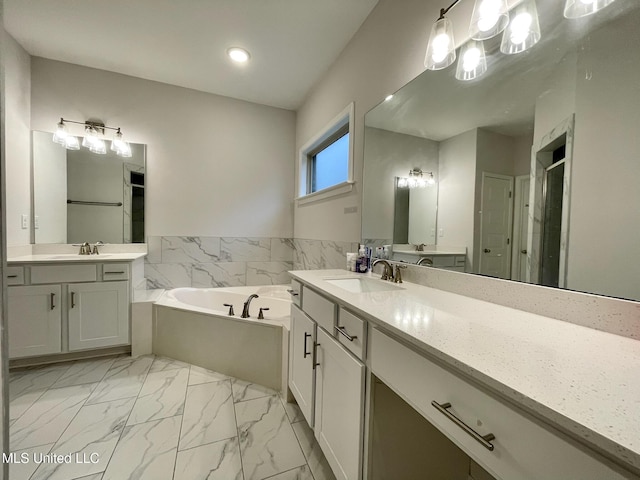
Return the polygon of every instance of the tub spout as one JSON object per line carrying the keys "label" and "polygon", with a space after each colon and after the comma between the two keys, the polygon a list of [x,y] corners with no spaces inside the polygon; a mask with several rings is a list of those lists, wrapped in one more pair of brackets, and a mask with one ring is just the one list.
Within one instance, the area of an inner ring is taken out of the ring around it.
{"label": "tub spout", "polygon": [[258,294],[253,294],[248,297],[246,302],[244,304],[243,310],[241,316],[241,318],[250,318],[249,309],[251,301],[255,298],[259,298]]}

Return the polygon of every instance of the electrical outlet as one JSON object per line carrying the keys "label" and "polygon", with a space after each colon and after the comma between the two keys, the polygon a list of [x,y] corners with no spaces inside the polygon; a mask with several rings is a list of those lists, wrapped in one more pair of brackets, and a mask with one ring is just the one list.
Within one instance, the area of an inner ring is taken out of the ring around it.
{"label": "electrical outlet", "polygon": [[37,216],[34,216],[34,227],[35,229],[39,229],[39,216],[35,215]]}
{"label": "electrical outlet", "polygon": [[28,227],[28,215],[24,214],[22,214],[21,217],[21,228],[23,229],[27,229]]}
{"label": "electrical outlet", "polygon": [[439,237],[444,237],[444,230],[445,229],[441,228],[439,230]]}

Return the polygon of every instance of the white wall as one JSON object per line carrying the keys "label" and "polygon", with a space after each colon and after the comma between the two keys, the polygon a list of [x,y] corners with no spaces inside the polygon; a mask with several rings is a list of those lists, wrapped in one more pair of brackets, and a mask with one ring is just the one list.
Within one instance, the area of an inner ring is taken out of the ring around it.
{"label": "white wall", "polygon": [[529,175],[531,168],[531,153],[533,142],[533,131],[531,134],[527,134],[515,137],[513,137],[514,143],[514,176]]}
{"label": "white wall", "polygon": [[33,132],[33,181],[34,209],[37,216],[38,226],[35,231],[35,243],[67,243],[67,150],[61,146],[53,142],[51,134],[44,132]]}
{"label": "white wall", "polygon": [[[438,143],[428,139],[367,127],[365,137],[365,150],[367,154],[367,163],[364,173],[364,181],[367,186],[364,197],[362,211],[363,239],[392,239],[394,220],[394,180],[396,176],[407,177],[410,170],[414,168],[420,168],[425,172],[432,171],[437,179],[438,175]],[[424,240],[418,243],[428,243]]]}
{"label": "white wall", "polygon": [[294,178],[291,163],[294,153],[295,112],[288,111],[90,68],[34,57],[32,61],[32,129],[52,131],[60,117],[82,121],[90,118],[99,119],[108,125],[120,126],[129,141],[147,144],[146,211],[145,225],[147,236],[291,237],[293,232],[292,221],[292,205]]}
{"label": "white wall", "polygon": [[4,67],[4,75],[5,103],[3,107],[5,127],[6,181],[6,210],[7,242],[8,246],[29,244],[31,239],[30,228],[25,229],[21,228],[21,215],[25,214],[30,216],[31,204],[30,157],[30,104],[31,98],[30,55],[2,28],[1,42]]}
{"label": "white wall", "polygon": [[640,73],[637,49],[629,47],[640,45],[640,15],[636,9],[634,14],[622,17],[616,27],[591,33],[590,49],[580,52],[578,71],[589,70],[590,76],[578,75],[576,93],[576,117],[571,185],[571,201],[568,256],[568,288],[633,299],[640,299],[640,188],[640,137],[639,133],[640,117],[638,80]]}
{"label": "white wall", "polygon": [[[440,142],[439,159],[438,211],[437,222],[438,234],[437,243],[441,245],[463,247],[467,247],[467,270],[473,269],[474,211],[476,170],[477,128]],[[444,235],[440,237],[440,230]]]}

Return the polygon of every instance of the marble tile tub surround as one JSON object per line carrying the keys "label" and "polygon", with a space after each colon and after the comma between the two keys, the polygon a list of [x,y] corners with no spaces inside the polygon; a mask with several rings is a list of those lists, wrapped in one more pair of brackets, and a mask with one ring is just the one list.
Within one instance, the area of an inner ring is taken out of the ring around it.
{"label": "marble tile tub surround", "polygon": [[346,253],[351,252],[358,252],[359,247],[359,243],[355,242],[302,239],[297,238],[293,240],[295,249],[293,261],[295,270],[335,269],[333,268],[345,269],[346,263]]}
{"label": "marble tile tub surround", "polygon": [[283,284],[290,282],[290,278],[287,272],[293,268],[294,250],[294,241],[288,238],[254,237],[211,237],[189,236],[154,236],[147,239],[149,252],[145,264],[145,275],[149,288],[203,287],[201,288],[254,285]]}
{"label": "marble tile tub surround", "polygon": [[[16,407],[16,419],[11,429],[13,451],[30,455],[62,454],[99,455],[97,463],[39,464],[33,462],[10,465],[11,480],[134,480],[194,480],[199,479],[220,480],[336,480],[297,405],[283,402],[273,390],[185,363],[162,357],[147,356],[134,359],[127,356],[45,366],[11,373],[10,391],[15,398],[11,408]],[[116,395],[106,396],[96,402],[86,401],[90,393],[101,392],[113,384],[115,378],[120,386]]]}

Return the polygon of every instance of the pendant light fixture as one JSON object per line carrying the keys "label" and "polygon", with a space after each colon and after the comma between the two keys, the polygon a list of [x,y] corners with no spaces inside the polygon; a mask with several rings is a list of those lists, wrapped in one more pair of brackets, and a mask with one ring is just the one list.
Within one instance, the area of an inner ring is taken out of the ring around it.
{"label": "pendant light fixture", "polygon": [[441,70],[451,65],[456,59],[455,43],[454,39],[452,22],[444,15],[460,0],[458,0],[446,9],[441,9],[440,16],[433,26],[431,32],[428,43],[424,64],[427,69],[434,70]]}
{"label": "pendant light fixture", "polygon": [[470,37],[475,40],[485,40],[493,37],[501,33],[507,26],[509,19],[507,0],[476,0],[469,28]]}
{"label": "pendant light fixture", "polygon": [[456,72],[456,79],[464,81],[471,81],[483,75],[487,70],[487,63],[484,45],[482,41],[471,40],[462,46],[458,61]]}
{"label": "pendant light fixture", "polygon": [[526,0],[512,10],[510,23],[504,32],[500,49],[503,54],[515,54],[520,53],[530,48],[540,41],[541,35],[536,5],[534,0]]}
{"label": "pendant light fixture", "polygon": [[593,14],[604,8],[614,2],[616,0],[566,0],[564,12],[564,16],[569,19],[579,18]]}
{"label": "pendant light fixture", "polygon": [[107,153],[107,150],[104,138],[105,129],[115,130],[114,138],[111,144],[111,150],[121,157],[131,157],[132,155],[130,144],[124,140],[120,127],[110,127],[98,122],[90,121],[80,122],[61,118],[53,135],[53,142],[61,145],[70,150],[80,150],[80,144],[77,137],[69,134],[66,125],[68,123],[84,125],[85,129],[85,135],[82,141],[82,146],[86,148],[93,153],[102,155]]}

